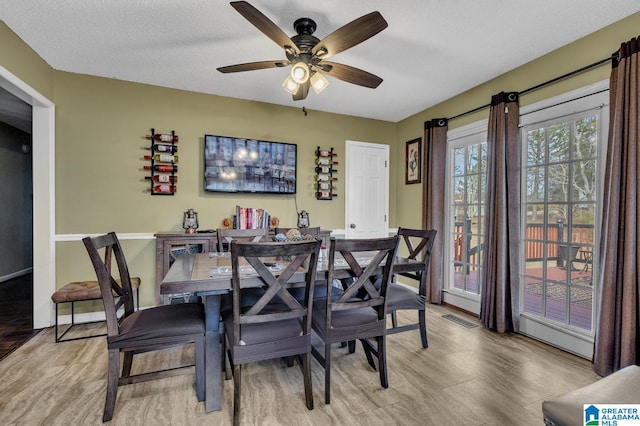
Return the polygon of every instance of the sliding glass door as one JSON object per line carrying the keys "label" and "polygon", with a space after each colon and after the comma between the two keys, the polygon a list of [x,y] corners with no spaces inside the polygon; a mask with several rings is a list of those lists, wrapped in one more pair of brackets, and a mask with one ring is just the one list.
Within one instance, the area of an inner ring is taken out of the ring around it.
{"label": "sliding glass door", "polygon": [[593,255],[595,246],[594,233],[597,197],[598,112],[589,112],[526,127],[523,133],[526,144],[526,190],[524,228],[524,289],[522,311],[541,317],[562,325],[588,331],[592,330],[594,290],[593,279]]}
{"label": "sliding glass door", "polygon": [[608,107],[608,95],[606,87],[589,87],[545,102],[549,105],[534,105],[521,111],[521,141],[523,149],[523,208],[521,257],[522,273],[520,294],[521,332],[527,334],[588,358],[592,356],[597,298],[597,248],[602,187],[600,167],[606,146]]}
{"label": "sliding glass door", "polygon": [[486,132],[486,121],[477,125],[458,129],[448,133],[448,203],[447,214],[448,220],[446,245],[448,249],[446,274],[448,284],[445,288],[445,301],[473,312],[479,313],[479,306],[481,287],[481,262],[484,226],[484,200],[486,192],[486,159],[487,155]]}

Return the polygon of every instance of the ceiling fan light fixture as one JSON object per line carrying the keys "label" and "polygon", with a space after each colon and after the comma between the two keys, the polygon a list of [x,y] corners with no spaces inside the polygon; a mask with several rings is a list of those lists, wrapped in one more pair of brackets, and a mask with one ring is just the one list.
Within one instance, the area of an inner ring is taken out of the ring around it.
{"label": "ceiling fan light fixture", "polygon": [[329,53],[326,47],[323,46],[319,48],[315,54],[316,57],[321,58]]}
{"label": "ceiling fan light fixture", "polygon": [[303,62],[298,62],[292,66],[291,70],[290,75],[293,81],[298,84],[303,84],[307,82],[310,76],[310,72],[309,68],[307,64]]}
{"label": "ceiling fan light fixture", "polygon": [[292,75],[288,75],[285,79],[282,85],[285,90],[291,94],[294,95],[297,91],[299,87],[299,84],[295,82],[291,76]]}
{"label": "ceiling fan light fixture", "polygon": [[311,76],[310,81],[311,85],[316,94],[318,94],[324,90],[329,84],[329,82],[327,78],[319,72],[316,72]]}

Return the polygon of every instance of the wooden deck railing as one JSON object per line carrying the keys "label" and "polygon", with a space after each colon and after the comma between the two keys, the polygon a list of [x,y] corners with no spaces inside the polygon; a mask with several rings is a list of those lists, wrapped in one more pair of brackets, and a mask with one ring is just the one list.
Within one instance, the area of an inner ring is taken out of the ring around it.
{"label": "wooden deck railing", "polygon": [[[570,245],[567,239],[568,227],[562,220],[546,226],[547,234],[545,238],[545,224],[528,224],[525,233],[525,257],[527,261],[544,260],[544,247],[547,246],[546,259],[556,259],[560,263],[564,264],[564,253],[568,250],[564,247],[570,247],[571,258],[576,258],[575,254],[583,246],[591,247],[594,243],[594,226],[589,224],[572,224],[571,233]],[[482,244],[477,244],[477,237],[472,232],[472,222],[470,218],[464,221],[455,221],[454,226],[454,262],[457,267],[462,267],[465,273],[476,270],[480,260],[479,255],[482,250]]]}

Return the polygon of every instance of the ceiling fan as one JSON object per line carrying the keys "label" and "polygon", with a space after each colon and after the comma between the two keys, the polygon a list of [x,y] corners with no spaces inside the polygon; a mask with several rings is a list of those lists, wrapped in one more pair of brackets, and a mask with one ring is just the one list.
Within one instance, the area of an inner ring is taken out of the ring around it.
{"label": "ceiling fan", "polygon": [[236,1],[229,4],[257,28],[284,49],[287,59],[255,62],[226,66],[216,69],[223,73],[229,73],[281,67],[292,66],[291,71],[283,83],[283,87],[292,94],[294,101],[306,99],[310,86],[318,94],[329,84],[325,74],[350,83],[370,88],[376,88],[383,81],[380,77],[355,67],[328,61],[327,59],[372,37],[387,27],[387,23],[380,13],[375,11],[361,17],[343,26],[321,40],[312,35],[316,28],[316,23],[310,18],[299,18],[294,23],[294,29],[298,33],[290,38],[265,15],[245,1]]}

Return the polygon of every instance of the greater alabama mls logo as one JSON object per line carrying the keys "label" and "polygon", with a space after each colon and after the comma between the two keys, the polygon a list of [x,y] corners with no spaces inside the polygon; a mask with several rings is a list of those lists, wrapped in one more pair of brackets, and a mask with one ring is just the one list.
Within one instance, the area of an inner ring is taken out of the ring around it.
{"label": "greater alabama mls logo", "polygon": [[640,426],[640,404],[584,404],[584,426],[629,426],[633,425]]}

